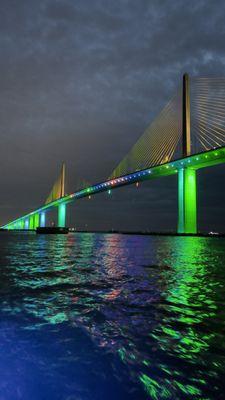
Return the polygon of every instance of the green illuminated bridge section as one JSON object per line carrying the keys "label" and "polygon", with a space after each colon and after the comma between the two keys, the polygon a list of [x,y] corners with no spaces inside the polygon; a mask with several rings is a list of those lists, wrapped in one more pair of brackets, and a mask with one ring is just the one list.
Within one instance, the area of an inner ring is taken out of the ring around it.
{"label": "green illuminated bridge section", "polygon": [[197,154],[142,170],[125,175],[93,185],[81,190],[70,194],[43,206],[27,214],[12,221],[0,227],[6,229],[36,229],[37,226],[45,226],[45,213],[55,207],[58,207],[58,226],[65,226],[66,216],[66,205],[71,202],[106,191],[113,190],[123,186],[132,184],[139,182],[177,174],[178,176],[178,233],[197,233],[197,206],[196,183],[196,171],[199,169],[225,163],[225,146],[211,150]]}

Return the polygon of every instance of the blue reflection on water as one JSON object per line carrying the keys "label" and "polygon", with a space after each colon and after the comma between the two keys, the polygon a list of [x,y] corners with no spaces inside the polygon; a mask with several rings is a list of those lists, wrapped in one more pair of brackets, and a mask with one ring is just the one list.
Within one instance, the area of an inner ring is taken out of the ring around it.
{"label": "blue reflection on water", "polygon": [[56,399],[64,400],[115,399],[222,399],[225,387],[224,378],[225,345],[224,338],[225,314],[224,310],[225,262],[224,238],[188,238],[90,234],[71,234],[63,236],[38,236],[26,233],[0,235],[1,254],[0,258],[1,274],[0,293],[1,297],[0,328],[0,399],[8,400],[21,399],[25,400]]}

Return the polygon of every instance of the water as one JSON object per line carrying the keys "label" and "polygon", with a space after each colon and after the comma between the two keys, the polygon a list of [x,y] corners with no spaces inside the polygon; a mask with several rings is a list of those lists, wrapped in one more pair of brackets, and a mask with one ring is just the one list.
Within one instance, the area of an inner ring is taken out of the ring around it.
{"label": "water", "polygon": [[190,238],[92,234],[80,234],[36,236],[30,233],[1,233],[0,238],[0,264],[1,272],[0,295],[1,300],[0,325],[0,400],[7,400],[86,400],[205,399],[224,399],[225,383],[224,367],[225,355],[224,331],[225,327],[225,238]]}

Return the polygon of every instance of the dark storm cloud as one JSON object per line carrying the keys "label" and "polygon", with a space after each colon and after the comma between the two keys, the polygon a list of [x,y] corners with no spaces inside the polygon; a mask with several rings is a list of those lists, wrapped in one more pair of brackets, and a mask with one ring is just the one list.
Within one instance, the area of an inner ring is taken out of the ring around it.
{"label": "dark storm cloud", "polygon": [[[107,177],[150,122],[170,98],[181,79],[183,72],[187,71],[192,75],[225,75],[224,32],[225,5],[223,1],[180,1],[120,0],[116,1],[96,0],[39,0],[0,0],[0,46],[1,52],[0,75],[0,92],[1,144],[0,153],[3,193],[1,197],[2,222],[22,211],[38,206],[49,190],[62,160],[68,162],[70,190],[83,178],[91,182]],[[155,187],[154,200],[148,198],[146,189],[142,199],[135,193],[135,200],[145,214],[149,213],[149,202],[154,202],[154,211],[167,207],[160,195],[164,189],[170,193],[171,181],[163,180],[163,187]],[[105,206],[104,197],[98,197],[95,203],[95,214]],[[128,199],[125,192],[121,192],[120,205]],[[115,211],[113,218],[113,225],[119,225]],[[81,221],[86,211],[81,209],[79,217]],[[139,220],[134,218],[133,229]],[[170,204],[174,203],[174,196],[170,197]],[[4,209],[6,202],[10,210]],[[167,225],[165,218],[161,224]],[[221,178],[220,170],[216,175]],[[119,207],[115,204],[114,211]]]}

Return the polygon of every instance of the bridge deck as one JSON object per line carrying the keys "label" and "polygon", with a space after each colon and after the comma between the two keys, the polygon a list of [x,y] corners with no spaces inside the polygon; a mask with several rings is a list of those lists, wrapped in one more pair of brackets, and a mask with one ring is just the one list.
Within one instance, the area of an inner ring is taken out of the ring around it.
{"label": "bridge deck", "polygon": [[84,197],[90,196],[106,191],[115,189],[127,185],[134,184],[134,183],[157,178],[170,175],[177,174],[178,170],[184,168],[191,168],[197,170],[203,168],[225,163],[225,147],[221,147],[201,153],[197,154],[160,165],[154,166],[153,167],[135,172],[96,184],[76,192],[54,201],[22,216],[0,227],[7,229],[9,226],[25,220],[34,215],[58,206],[63,203],[66,204]]}

